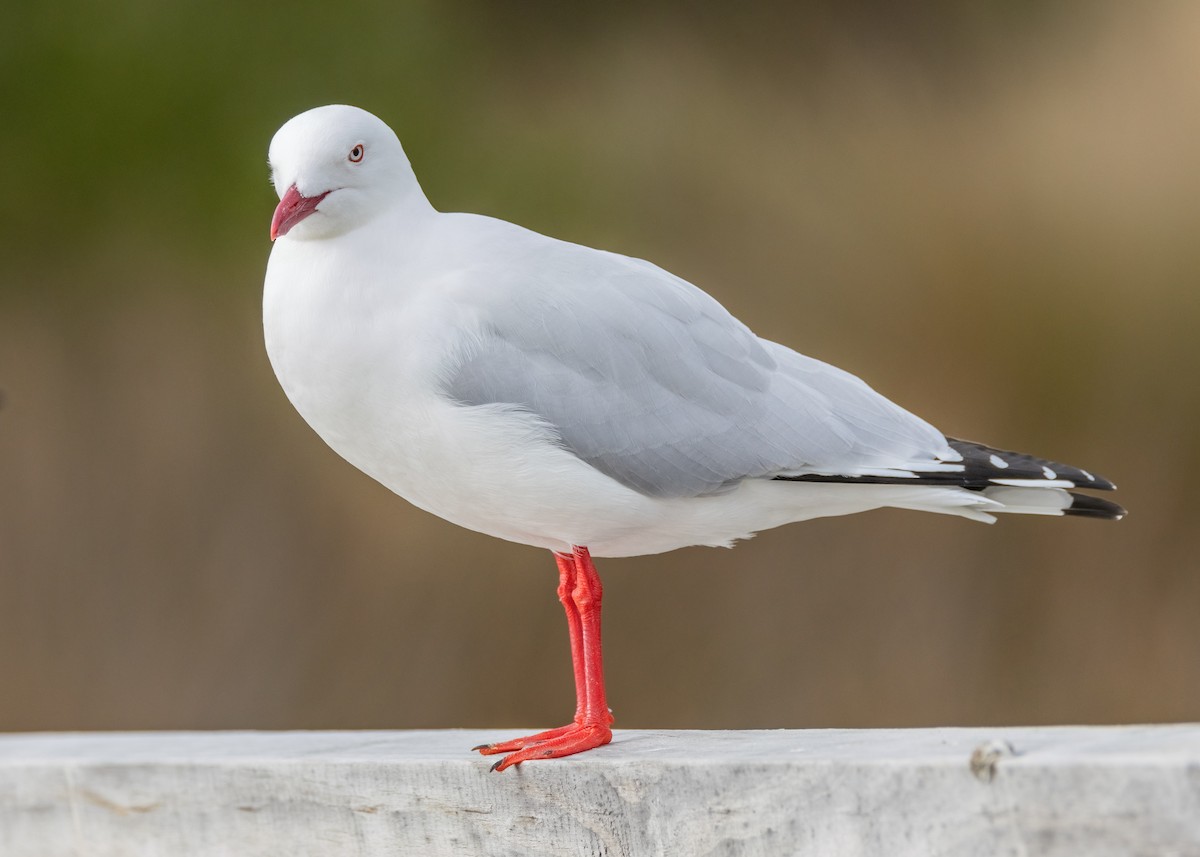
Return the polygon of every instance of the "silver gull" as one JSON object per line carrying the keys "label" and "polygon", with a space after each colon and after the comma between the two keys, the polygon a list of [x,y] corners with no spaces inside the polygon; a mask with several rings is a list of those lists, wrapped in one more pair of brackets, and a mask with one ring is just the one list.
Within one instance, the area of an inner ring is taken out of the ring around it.
{"label": "silver gull", "polygon": [[577,700],[574,721],[559,729],[476,748],[486,754],[506,754],[493,768],[576,753],[612,740],[600,648],[601,585],[591,557],[652,554],[692,545],[723,546],[785,523],[892,506],[990,521],[1004,513],[1120,518],[1121,507],[1068,488],[1112,489],[1110,481],[1082,469],[948,437],[844,371],[757,336],[702,290],[646,261],[561,241],[488,216],[437,212],[427,199],[394,132],[377,117],[355,107],[336,105],[308,110],[285,123],[269,145],[272,180],[280,199],[271,224],[272,249],[265,281],[264,322],[267,353],[285,393],[310,426],[342,457],[421,509],[478,532],[554,552],[572,648]]}

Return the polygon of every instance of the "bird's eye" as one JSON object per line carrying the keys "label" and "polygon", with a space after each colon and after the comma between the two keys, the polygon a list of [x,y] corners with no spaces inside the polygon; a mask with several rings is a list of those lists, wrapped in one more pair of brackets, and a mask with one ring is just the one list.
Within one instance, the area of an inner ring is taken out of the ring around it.
{"label": "bird's eye", "polygon": [[361,144],[356,144],[350,152],[348,156],[348,160],[353,163],[358,163],[362,161],[365,153],[364,146]]}

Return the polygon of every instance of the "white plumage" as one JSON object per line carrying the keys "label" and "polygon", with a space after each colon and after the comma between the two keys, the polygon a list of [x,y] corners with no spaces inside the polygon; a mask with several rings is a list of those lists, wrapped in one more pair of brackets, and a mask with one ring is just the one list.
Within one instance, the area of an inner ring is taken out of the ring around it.
{"label": "white plumage", "polygon": [[979,446],[996,478],[963,488],[973,463],[941,433],[847,373],[755,336],[707,294],[650,263],[556,240],[486,216],[439,213],[426,201],[396,136],[379,119],[355,107],[331,106],[308,111],[285,124],[271,143],[270,160],[281,202],[263,299],[267,351],[285,392],[310,425],[340,455],[417,506],[473,530],[561,552],[584,544],[597,556],[645,555],[689,545],[721,545],[788,522],[888,506],[956,514],[980,520],[1005,511],[1058,514],[1071,510],[1074,469],[1037,459],[1033,472],[1015,472],[1004,453]]}

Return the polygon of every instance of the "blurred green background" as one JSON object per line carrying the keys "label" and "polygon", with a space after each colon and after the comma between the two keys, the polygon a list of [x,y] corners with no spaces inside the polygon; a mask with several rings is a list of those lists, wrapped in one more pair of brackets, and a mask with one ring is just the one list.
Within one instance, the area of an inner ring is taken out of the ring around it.
{"label": "blurred green background", "polygon": [[1200,239],[1200,5],[1190,2],[936,2],[903,11],[884,0],[761,5],[505,2],[86,3],[8,4],[0,14],[0,389],[0,730],[495,726],[557,725],[574,711],[568,648],[550,555],[460,530],[414,509],[335,457],[294,413],[275,382],[261,345],[260,296],[273,206],[264,154],[271,135],[290,115],[326,102],[358,103],[394,125],[434,205],[495,215],[556,236],[651,259],[708,290],[759,333],[845,367],[949,433],[1083,465],[1119,482],[1128,520],[1003,519],[996,527],[896,510],[788,527],[737,547],[603,562],[609,691],[619,726],[721,728],[1200,720],[1200,539],[1191,484],[1200,465]]}

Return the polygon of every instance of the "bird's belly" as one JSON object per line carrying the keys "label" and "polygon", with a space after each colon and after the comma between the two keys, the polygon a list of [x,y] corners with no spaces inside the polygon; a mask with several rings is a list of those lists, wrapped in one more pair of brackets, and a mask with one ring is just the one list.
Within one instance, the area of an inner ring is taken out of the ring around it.
{"label": "bird's belly", "polygon": [[[348,410],[351,419],[325,419],[304,414],[312,426],[342,457],[416,506],[466,528],[511,541],[561,551],[576,545],[606,545],[652,526],[656,516],[655,501],[625,487],[586,464],[560,446],[552,433],[533,416],[504,405],[465,407],[435,395],[408,398],[402,408],[380,402]],[[307,408],[296,402],[302,415]]]}

